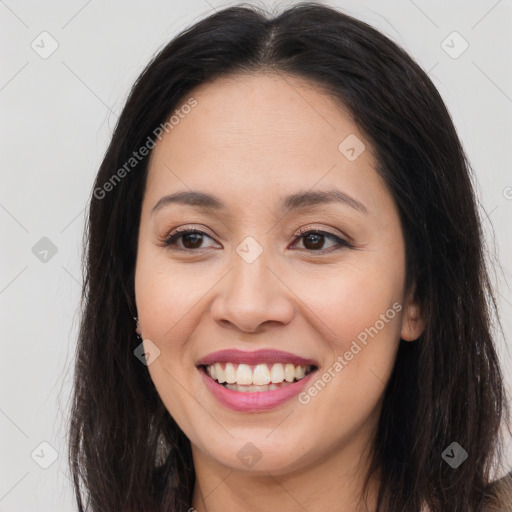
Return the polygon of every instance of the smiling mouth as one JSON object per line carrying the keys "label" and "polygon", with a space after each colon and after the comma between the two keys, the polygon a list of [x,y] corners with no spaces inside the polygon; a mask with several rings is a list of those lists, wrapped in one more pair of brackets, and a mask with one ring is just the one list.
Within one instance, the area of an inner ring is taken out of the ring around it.
{"label": "smiling mouth", "polygon": [[254,365],[227,362],[225,363],[216,363],[205,365],[201,365],[199,368],[214,381],[232,391],[249,393],[270,391],[280,389],[303,379],[309,374],[318,368],[313,365],[297,365],[290,363],[278,363],[268,364],[262,363]]}

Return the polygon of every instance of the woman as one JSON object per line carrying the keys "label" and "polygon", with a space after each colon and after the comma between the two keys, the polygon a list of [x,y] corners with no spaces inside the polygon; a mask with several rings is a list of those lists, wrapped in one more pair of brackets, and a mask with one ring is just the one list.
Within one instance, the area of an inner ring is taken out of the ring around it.
{"label": "woman", "polygon": [[332,510],[393,512],[506,510],[508,478],[494,482],[502,472],[500,426],[509,424],[502,374],[491,334],[490,316],[496,308],[486,269],[482,237],[468,163],[444,103],[429,78],[405,52],[369,25],[320,4],[303,2],[272,18],[254,7],[232,7],[216,13],[175,37],[148,65],[131,92],[97,176],[90,204],[82,320],[78,346],[70,437],[70,456],[79,510],[107,511]]}

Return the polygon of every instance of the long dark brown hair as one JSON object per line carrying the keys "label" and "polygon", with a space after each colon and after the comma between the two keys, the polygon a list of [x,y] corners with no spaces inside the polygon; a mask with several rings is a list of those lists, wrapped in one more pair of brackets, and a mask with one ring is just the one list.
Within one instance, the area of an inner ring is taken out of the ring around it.
{"label": "long dark brown hair", "polygon": [[[478,512],[484,510],[485,493],[503,460],[500,424],[509,425],[509,411],[492,331],[493,324],[503,333],[487,268],[482,228],[472,184],[472,171],[444,102],[426,73],[402,49],[371,26],[320,3],[304,2],[272,15],[261,8],[244,4],[218,11],[179,34],[153,58],[134,85],[117,124],[94,185],[85,234],[84,280],[70,424],[70,461],[79,511],[122,512],[186,511],[190,507],[195,478],[189,441],[165,408],[144,365],[133,354],[140,342],[135,333],[134,273],[141,208],[148,166],[148,156],[126,166],[134,152],[155,138],[155,131],[196,87],[224,76],[242,73],[273,72],[285,77],[300,77],[325,90],[347,110],[377,152],[378,172],[385,182],[399,210],[406,247],[406,289],[413,287],[427,324],[423,333],[415,343],[401,342],[385,395],[372,453],[370,474],[381,474],[378,512],[417,512],[424,503],[434,512]],[[441,455],[455,441],[468,453],[468,459],[454,470]]]}

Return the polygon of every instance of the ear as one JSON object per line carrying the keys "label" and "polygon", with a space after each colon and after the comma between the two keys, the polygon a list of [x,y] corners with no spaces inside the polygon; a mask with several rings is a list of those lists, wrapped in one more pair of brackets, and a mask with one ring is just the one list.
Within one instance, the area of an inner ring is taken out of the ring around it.
{"label": "ear", "polygon": [[425,323],[419,303],[415,299],[415,287],[413,287],[408,295],[404,309],[404,312],[402,318],[402,323],[401,338],[406,341],[414,341],[419,338],[423,331],[425,326]]}
{"label": "ear", "polygon": [[140,338],[141,334],[140,325],[137,317],[134,317],[134,319],[136,322],[136,327],[135,331]]}

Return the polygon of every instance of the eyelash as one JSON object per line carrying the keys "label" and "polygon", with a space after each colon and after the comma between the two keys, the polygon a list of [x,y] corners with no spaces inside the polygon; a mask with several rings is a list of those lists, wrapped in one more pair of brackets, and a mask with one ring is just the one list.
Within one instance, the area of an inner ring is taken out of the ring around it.
{"label": "eyelash", "polygon": [[[329,250],[319,249],[321,250],[314,250],[302,249],[308,252],[323,254],[333,252],[345,248],[354,248],[354,246],[347,241],[329,232],[317,229],[309,229],[308,227],[300,229],[295,237],[294,242],[309,235],[320,235],[335,241],[340,247]],[[171,250],[178,250],[190,252],[197,252],[201,250],[201,248],[191,249],[180,247],[175,244],[175,241],[188,234],[199,234],[212,239],[210,236],[201,230],[186,227],[174,229],[163,241],[161,245]]]}

